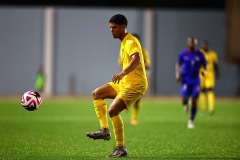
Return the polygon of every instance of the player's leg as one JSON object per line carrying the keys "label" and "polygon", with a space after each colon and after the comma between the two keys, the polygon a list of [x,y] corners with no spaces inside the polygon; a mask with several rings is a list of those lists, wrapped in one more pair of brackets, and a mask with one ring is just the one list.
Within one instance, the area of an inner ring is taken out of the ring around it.
{"label": "player's leg", "polygon": [[212,114],[214,113],[215,105],[215,94],[213,88],[209,88],[207,92],[208,101],[209,113]]}
{"label": "player's leg", "polygon": [[186,114],[189,110],[189,97],[184,96],[182,99],[182,101],[184,112],[186,112]]}
{"label": "player's leg", "polygon": [[200,82],[201,90],[199,98],[200,103],[198,104],[200,104],[200,108],[203,114],[206,112],[206,108],[207,108],[206,106],[207,102],[206,97],[207,99],[206,86],[206,79],[208,78],[201,76],[200,78]]}
{"label": "player's leg", "polygon": [[112,124],[114,129],[114,133],[116,138],[116,145],[119,146],[123,146],[124,144],[124,125],[122,119],[120,115],[120,112],[127,108],[123,100],[117,97],[116,97],[111,104],[108,111],[111,119],[112,120]]}
{"label": "player's leg", "polygon": [[132,110],[130,122],[132,125],[137,125],[138,123],[137,119],[138,117],[141,106],[141,98],[139,98],[134,104]]}
{"label": "player's leg", "polygon": [[215,95],[214,91],[215,81],[214,76],[210,76],[206,81],[207,95],[208,109],[210,114],[213,114],[214,113],[215,101]]}
{"label": "player's leg", "polygon": [[189,109],[189,91],[190,89],[188,85],[187,84],[183,84],[181,87],[181,93],[182,99],[182,103],[184,111],[185,112],[187,113]]}
{"label": "player's leg", "polygon": [[117,97],[116,97],[111,104],[109,108],[109,113],[112,123],[115,137],[116,141],[116,146],[117,146],[115,150],[108,156],[111,157],[122,157],[127,156],[127,151],[125,147],[124,146],[124,124],[122,118],[119,113],[125,109],[127,108],[123,100]]}
{"label": "player's leg", "polygon": [[143,95],[133,90],[126,90],[124,91],[120,91],[116,98],[113,101],[110,106],[108,111],[111,119],[114,131],[114,133],[116,141],[116,148],[109,157],[122,157],[127,156],[127,151],[125,147],[124,146],[124,124],[120,114],[124,109],[127,109],[134,103]]}
{"label": "player's leg", "polygon": [[195,128],[194,127],[193,123],[196,116],[198,104],[198,100],[200,93],[200,87],[197,83],[196,85],[193,85],[192,88],[192,93],[191,95],[192,99],[191,110],[190,117],[188,123],[188,128],[193,129],[191,128]]}
{"label": "player's leg", "polygon": [[199,98],[200,102],[200,106],[202,113],[205,113],[206,111],[206,95],[207,93],[205,88],[202,88],[201,91]]}
{"label": "player's leg", "polygon": [[107,104],[105,100],[103,99],[108,98],[112,98],[116,97],[117,93],[115,89],[110,85],[109,84],[105,84],[95,89],[92,94],[93,96],[93,102],[96,114],[99,120],[100,124],[100,128],[98,131],[94,132],[87,132],[87,134],[86,134],[89,138],[96,139],[101,139],[108,140],[111,138],[109,128],[107,116]]}
{"label": "player's leg", "polygon": [[198,98],[196,97],[192,97],[192,101],[191,110],[190,117],[188,123],[188,128],[192,129],[193,127],[194,129],[194,124],[193,124],[197,111],[197,104]]}

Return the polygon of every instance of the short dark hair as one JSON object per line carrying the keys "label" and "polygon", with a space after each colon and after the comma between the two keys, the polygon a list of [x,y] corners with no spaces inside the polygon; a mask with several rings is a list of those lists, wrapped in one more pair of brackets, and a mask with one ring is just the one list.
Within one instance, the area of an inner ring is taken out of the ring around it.
{"label": "short dark hair", "polygon": [[112,22],[110,23],[115,23],[119,25],[126,25],[127,27],[128,22],[125,16],[121,14],[117,14],[113,16],[112,16],[110,20],[109,19],[109,23]]}

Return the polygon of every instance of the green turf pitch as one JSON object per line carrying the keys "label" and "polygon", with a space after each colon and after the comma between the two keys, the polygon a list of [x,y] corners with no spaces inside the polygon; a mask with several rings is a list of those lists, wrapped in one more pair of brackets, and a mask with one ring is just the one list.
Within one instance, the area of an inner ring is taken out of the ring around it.
{"label": "green turf pitch", "polygon": [[[196,128],[192,130],[187,129],[187,120],[189,116],[183,112],[181,105],[181,101],[177,99],[171,99],[155,98],[153,99],[143,98],[142,103],[142,109],[139,116],[139,125],[135,126],[130,125],[130,111],[123,111],[121,114],[125,124],[125,143],[129,153],[127,159],[140,159],[138,160],[151,159],[240,159],[240,100],[225,100],[217,99],[215,114],[211,116],[207,114],[202,115],[198,111],[195,123]],[[95,131],[100,127],[90,98],[69,98],[47,99],[43,100],[42,106],[36,111],[28,111],[21,107],[20,99],[0,99],[0,159],[13,160],[69,160],[73,159],[80,160],[86,159],[93,160],[97,160],[106,159],[106,156],[110,154],[115,146],[115,141],[113,135],[111,141],[95,140],[90,139],[85,136],[86,131]],[[111,121],[109,120],[111,132],[113,134]],[[107,101],[108,105],[112,101]]]}

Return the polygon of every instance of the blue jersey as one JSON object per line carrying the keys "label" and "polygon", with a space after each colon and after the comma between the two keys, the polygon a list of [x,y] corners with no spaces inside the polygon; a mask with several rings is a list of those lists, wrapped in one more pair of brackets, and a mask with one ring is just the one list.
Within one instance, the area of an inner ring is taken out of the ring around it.
{"label": "blue jersey", "polygon": [[187,84],[200,84],[200,80],[199,73],[201,66],[206,65],[206,60],[203,54],[203,53],[198,50],[195,51],[185,50],[181,52],[179,56],[178,62],[181,66],[181,70],[180,72],[182,80],[182,83]]}
{"label": "blue jersey", "polygon": [[181,67],[181,71],[180,71],[182,83],[181,88],[181,95],[186,98],[187,98],[190,96],[194,97],[198,97],[200,93],[200,79],[199,72],[202,65],[206,65],[206,60],[202,52],[201,52],[197,50],[195,51],[185,50],[180,53],[178,61]]}

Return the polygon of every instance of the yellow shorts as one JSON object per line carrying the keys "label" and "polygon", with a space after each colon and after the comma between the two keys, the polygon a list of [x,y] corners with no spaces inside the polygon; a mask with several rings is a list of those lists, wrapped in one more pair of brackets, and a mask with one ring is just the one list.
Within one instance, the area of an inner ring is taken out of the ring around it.
{"label": "yellow shorts", "polygon": [[140,98],[144,95],[136,91],[129,88],[126,88],[120,87],[120,85],[116,83],[111,82],[107,83],[112,86],[117,93],[117,97],[123,100],[125,104],[127,107],[127,109]]}
{"label": "yellow shorts", "polygon": [[215,82],[214,78],[201,78],[201,88],[206,88],[204,89],[209,88],[214,88],[215,84]]}

